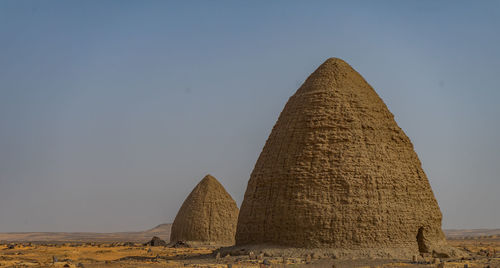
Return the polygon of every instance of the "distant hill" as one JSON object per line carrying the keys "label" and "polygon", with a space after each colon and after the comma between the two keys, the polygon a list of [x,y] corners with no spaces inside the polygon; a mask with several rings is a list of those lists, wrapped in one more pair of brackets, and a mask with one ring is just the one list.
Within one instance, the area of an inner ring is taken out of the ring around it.
{"label": "distant hill", "polygon": [[485,238],[487,237],[492,238],[496,238],[500,237],[500,229],[449,229],[444,231],[445,234],[448,239],[453,239],[474,238],[481,238],[479,237]]}
{"label": "distant hill", "polygon": [[35,242],[142,242],[149,241],[153,236],[157,236],[169,242],[170,234],[171,224],[161,224],[149,230],[138,232],[126,232],[104,233],[78,232],[29,232],[7,233],[0,233],[0,241],[9,242],[28,242],[26,241]]}
{"label": "distant hill", "polygon": [[171,228],[172,224],[168,223],[164,223],[166,224],[161,224],[155,227],[144,232],[145,233],[152,234],[167,235],[167,237],[166,238],[162,237],[161,238],[165,240],[165,239],[169,239],[170,235]]}
{"label": "distant hill", "polygon": [[[170,234],[171,224],[161,224],[153,228],[145,231],[135,232],[96,233],[86,232],[30,232],[8,233],[0,233],[0,241],[3,242],[85,242],[139,242],[141,243],[149,241],[153,236],[157,236],[168,242],[170,238]],[[473,238],[487,237],[490,238],[496,238],[500,237],[500,229],[449,229],[443,231],[448,239]]]}

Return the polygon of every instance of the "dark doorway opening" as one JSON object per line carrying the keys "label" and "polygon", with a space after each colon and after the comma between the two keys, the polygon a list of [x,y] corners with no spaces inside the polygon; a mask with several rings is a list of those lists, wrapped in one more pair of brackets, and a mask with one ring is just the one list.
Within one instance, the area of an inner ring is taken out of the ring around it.
{"label": "dark doorway opening", "polygon": [[425,242],[424,232],[424,228],[422,227],[421,226],[418,230],[417,236],[416,237],[418,245],[419,251],[421,253],[428,253],[429,251],[429,250]]}

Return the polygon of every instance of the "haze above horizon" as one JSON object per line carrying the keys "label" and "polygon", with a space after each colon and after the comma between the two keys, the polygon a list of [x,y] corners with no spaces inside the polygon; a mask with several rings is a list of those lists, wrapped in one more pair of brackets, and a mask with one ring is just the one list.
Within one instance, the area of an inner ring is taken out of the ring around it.
{"label": "haze above horizon", "polygon": [[162,1],[6,1],[0,3],[0,232],[43,231],[74,231],[111,232],[145,230],[162,223],[172,222],[180,206],[193,187],[208,173],[217,178],[240,206],[253,166],[285,103],[313,70],[329,57],[343,58],[371,84],[395,116],[397,122],[413,142],[443,214],[443,229],[500,228],[500,123],[500,89],[500,1],[364,1],[346,2],[257,1],[247,2],[221,1],[193,1],[178,3]]}

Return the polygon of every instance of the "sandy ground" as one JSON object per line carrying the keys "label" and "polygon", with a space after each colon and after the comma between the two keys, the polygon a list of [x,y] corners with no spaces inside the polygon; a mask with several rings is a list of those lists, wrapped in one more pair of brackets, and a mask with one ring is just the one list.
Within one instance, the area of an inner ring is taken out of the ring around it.
{"label": "sandy ground", "polygon": [[214,248],[176,248],[144,246],[140,244],[108,243],[68,243],[60,244],[38,243],[9,243],[0,245],[0,267],[7,267],[234,267],[369,267],[438,267],[439,263],[443,262],[445,267],[500,267],[500,238],[491,237],[472,239],[459,239],[449,240],[452,245],[470,252],[471,258],[441,260],[430,257],[419,258],[417,262],[410,260],[346,260],[303,258],[285,258],[264,256],[258,253],[254,256],[235,256],[219,257],[212,254]]}

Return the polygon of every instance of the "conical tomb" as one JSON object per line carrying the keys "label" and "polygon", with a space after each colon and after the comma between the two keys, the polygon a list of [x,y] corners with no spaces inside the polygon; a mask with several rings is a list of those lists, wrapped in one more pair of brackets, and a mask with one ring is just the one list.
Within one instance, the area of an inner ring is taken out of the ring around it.
{"label": "conical tomb", "polygon": [[401,250],[405,256],[422,252],[445,252],[449,253],[441,227],[441,212],[419,160],[409,139],[397,124],[388,108],[370,85],[350,66],[342,60],[331,57],[314,72],[288,101],[280,115],[256,163],[248,184],[240,212],[236,234],[236,245],[270,245],[282,247],[309,248],[325,248],[345,250],[356,250],[371,249],[379,256],[392,256],[394,251]]}
{"label": "conical tomb", "polygon": [[191,192],[182,205],[172,225],[170,239],[171,243],[175,243],[179,241],[187,242],[192,244],[219,245],[233,245],[235,234],[238,215],[238,208],[235,202],[220,183],[210,175],[206,175]]}

